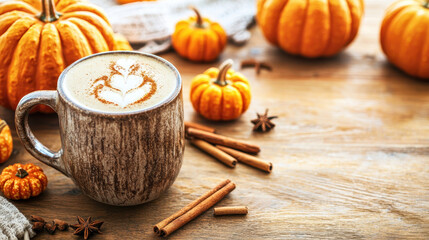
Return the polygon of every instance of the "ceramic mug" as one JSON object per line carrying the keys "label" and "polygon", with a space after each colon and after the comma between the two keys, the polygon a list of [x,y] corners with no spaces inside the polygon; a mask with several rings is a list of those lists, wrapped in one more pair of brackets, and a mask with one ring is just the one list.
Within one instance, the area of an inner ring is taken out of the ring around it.
{"label": "ceramic mug", "polygon": [[[78,104],[65,94],[63,81],[69,70],[77,64],[89,61],[95,56],[116,53],[117,51],[96,54],[83,58],[72,64],[62,72],[59,78],[56,91],[37,91],[24,96],[19,103],[16,111],[15,118],[17,133],[25,148],[36,158],[42,162],[58,170],[72,179],[84,194],[97,201],[108,204],[120,206],[127,206],[141,204],[152,200],[158,197],[172,185],[178,174],[182,164],[184,148],[184,122],[183,111],[182,82],[179,72],[171,63],[155,55],[126,51],[118,53],[143,55],[155,59],[161,64],[166,65],[169,70],[173,71],[176,77],[176,88],[171,96],[152,107],[131,112],[119,113],[105,112],[92,110]],[[29,127],[28,118],[31,109],[38,104],[48,105],[58,114],[62,147],[57,153],[49,149],[36,139]]]}

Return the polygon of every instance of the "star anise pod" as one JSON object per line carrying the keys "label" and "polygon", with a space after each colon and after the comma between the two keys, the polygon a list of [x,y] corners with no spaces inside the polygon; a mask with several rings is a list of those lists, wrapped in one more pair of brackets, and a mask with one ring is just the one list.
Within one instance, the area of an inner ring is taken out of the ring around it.
{"label": "star anise pod", "polygon": [[275,118],[277,118],[277,116],[268,116],[268,110],[267,108],[265,112],[263,115],[258,113],[257,114],[257,118],[250,121],[254,124],[253,131],[259,131],[266,132],[270,130],[275,127],[275,125],[271,120]]}
{"label": "star anise pod", "polygon": [[82,217],[77,216],[78,224],[72,225],[69,226],[76,230],[72,233],[75,235],[84,235],[84,239],[87,240],[92,233],[101,233],[100,229],[103,223],[102,221],[92,221],[91,217],[87,217],[89,218],[85,221]]}

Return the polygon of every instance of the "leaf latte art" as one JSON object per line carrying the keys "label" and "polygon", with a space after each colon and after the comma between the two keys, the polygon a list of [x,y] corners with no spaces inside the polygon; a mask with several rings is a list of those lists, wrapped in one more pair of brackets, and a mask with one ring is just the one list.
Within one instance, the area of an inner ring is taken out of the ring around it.
{"label": "leaf latte art", "polygon": [[103,103],[116,105],[122,108],[126,108],[135,104],[143,102],[147,100],[156,92],[157,86],[154,80],[149,77],[142,69],[141,65],[134,60],[130,59],[119,59],[116,61],[111,63],[110,68],[110,74],[98,78],[92,83],[91,92],[97,100]]}

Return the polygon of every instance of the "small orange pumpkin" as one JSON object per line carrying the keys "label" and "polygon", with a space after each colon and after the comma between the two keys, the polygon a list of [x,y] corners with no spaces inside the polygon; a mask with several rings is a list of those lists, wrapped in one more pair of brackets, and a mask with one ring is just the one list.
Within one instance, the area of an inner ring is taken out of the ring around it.
{"label": "small orange pumpkin", "polygon": [[[45,0],[11,0],[0,3],[0,105],[8,108],[15,109],[19,101],[24,95],[37,90],[56,90],[57,79],[65,67],[77,60],[90,54],[117,49],[115,45],[115,36],[106,17],[101,9],[83,0]],[[42,107],[44,111],[51,112],[48,107]]]}
{"label": "small orange pumpkin", "polygon": [[11,134],[10,128],[4,120],[0,120],[0,163],[2,163],[8,160],[12,152],[13,148],[13,140]]}
{"label": "small orange pumpkin", "polygon": [[233,64],[233,60],[229,59],[222,63],[219,69],[215,68],[211,68],[207,70],[202,74],[197,75],[192,81],[191,86],[190,96],[193,107],[196,111],[204,117],[211,120],[232,120],[237,118],[248,109],[251,99],[250,85],[245,76],[230,69]]}
{"label": "small orange pumpkin", "polygon": [[11,165],[5,168],[0,176],[0,189],[4,194],[5,197],[13,200],[26,199],[36,196],[40,194],[46,189],[48,181],[46,176],[41,168],[31,163],[23,165],[24,164],[16,163],[18,164]]}
{"label": "small orange pumpkin", "polygon": [[311,58],[329,56],[335,55],[352,42],[358,31],[364,8],[363,0],[329,0],[319,1],[291,0],[287,1],[283,0],[258,0],[257,5],[257,13],[256,17],[259,25],[267,40],[271,43],[281,48],[288,53]]}
{"label": "small orange pumpkin", "polygon": [[197,17],[191,17],[187,20],[179,21],[176,25],[175,30],[172,36],[172,45],[176,52],[181,56],[189,60],[201,62],[213,61],[219,56],[226,46],[227,38],[226,34],[222,27],[218,23],[210,21],[209,19],[202,17],[197,9],[193,7],[190,8],[195,11]]}
{"label": "small orange pumpkin", "polygon": [[412,76],[429,79],[429,47],[429,38],[427,38],[427,22],[429,14],[429,1],[424,1],[412,0],[410,1],[396,1],[387,9],[381,25],[380,34],[380,43],[383,51],[386,55],[388,60],[397,67],[408,74]]}

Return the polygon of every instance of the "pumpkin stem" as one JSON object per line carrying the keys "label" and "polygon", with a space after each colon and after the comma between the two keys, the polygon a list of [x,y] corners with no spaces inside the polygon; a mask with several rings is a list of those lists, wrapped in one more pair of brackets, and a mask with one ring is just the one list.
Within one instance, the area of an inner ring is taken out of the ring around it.
{"label": "pumpkin stem", "polygon": [[28,174],[28,172],[22,168],[18,168],[16,175],[18,177],[23,178],[27,176]]}
{"label": "pumpkin stem", "polygon": [[3,120],[1,120],[0,123],[0,134],[1,132],[7,125],[7,123]]}
{"label": "pumpkin stem", "polygon": [[39,19],[44,22],[53,22],[59,19],[59,15],[56,11],[55,8],[55,4],[53,0],[42,0],[42,9]]}
{"label": "pumpkin stem", "polygon": [[219,72],[216,80],[215,83],[221,86],[223,86],[227,85],[226,78],[227,73],[230,68],[231,68],[233,64],[233,60],[231,59],[227,59],[221,64],[219,68]]}
{"label": "pumpkin stem", "polygon": [[197,27],[198,27],[202,28],[203,26],[203,19],[199,11],[196,7],[192,6],[189,6],[189,8],[195,12],[196,16],[196,23]]}

